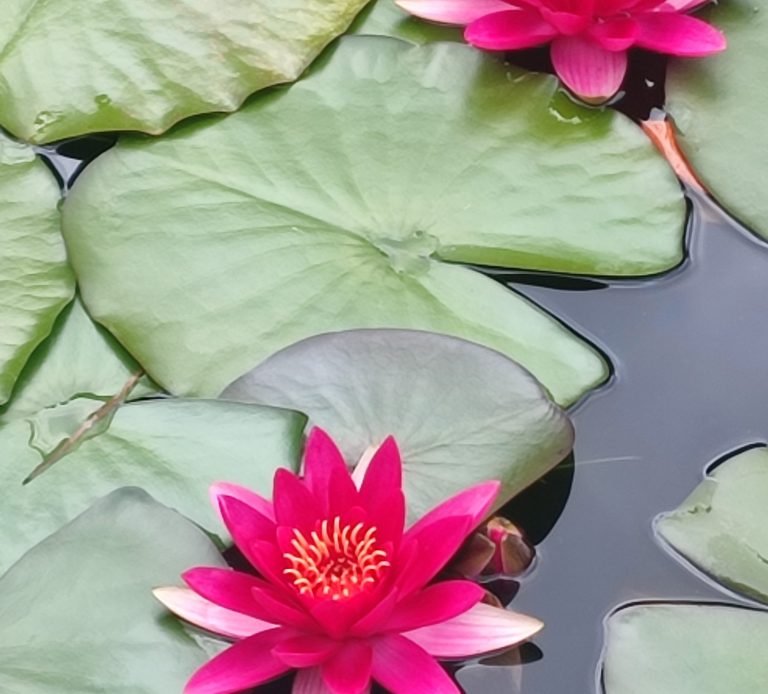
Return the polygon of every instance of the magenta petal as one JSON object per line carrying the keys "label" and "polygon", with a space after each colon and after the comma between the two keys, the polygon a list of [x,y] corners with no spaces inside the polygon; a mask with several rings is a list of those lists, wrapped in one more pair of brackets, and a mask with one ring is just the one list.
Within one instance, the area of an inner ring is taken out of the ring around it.
{"label": "magenta petal", "polygon": [[667,1],[658,2],[655,11],[666,12],[673,12],[682,13],[689,12],[712,1],[710,0],[665,0]]}
{"label": "magenta petal", "polygon": [[333,472],[339,470],[347,473],[347,467],[343,457],[335,443],[325,431],[317,426],[310,431],[305,448],[304,459],[304,478],[307,486],[321,503],[323,512],[327,514],[328,510],[327,504],[329,495],[329,481]]}
{"label": "magenta petal", "polygon": [[368,506],[367,511],[368,521],[377,528],[376,536],[380,544],[390,542],[396,548],[402,539],[405,526],[406,514],[406,505],[404,496],[402,491],[398,489]]}
{"label": "magenta petal", "polygon": [[359,493],[348,471],[344,470],[334,470],[331,475],[329,480],[328,497],[328,511],[327,516],[331,518],[344,516],[347,511],[353,508],[363,506],[360,501]]}
{"label": "magenta petal", "polygon": [[637,17],[639,28],[637,43],[639,47],[658,52],[681,57],[701,57],[722,51],[726,48],[726,40],[722,32],[703,21],[687,15],[667,13],[647,13]]}
{"label": "magenta petal", "polygon": [[619,90],[625,76],[627,65],[627,57],[626,52],[609,51],[591,41],[578,37],[565,37],[553,41],[551,52],[552,61],[557,74],[566,86],[577,95],[586,100],[605,101]]}
{"label": "magenta petal", "polygon": [[395,0],[396,4],[408,13],[431,21],[462,26],[468,24],[476,19],[485,15],[509,9],[509,5],[501,0]]}
{"label": "magenta petal", "polygon": [[410,559],[402,568],[396,579],[396,585],[399,592],[404,597],[427,584],[447,563],[456,552],[472,527],[472,518],[468,516],[442,518],[414,533],[409,533],[409,544],[416,544],[416,550],[410,555]]}
{"label": "magenta petal", "polygon": [[251,490],[236,484],[224,482],[219,482],[212,484],[209,490],[211,501],[215,509],[220,512],[220,497],[227,496],[235,498],[239,500],[270,520],[274,522],[274,511],[272,503]]}
{"label": "magenta petal", "polygon": [[523,49],[545,44],[559,34],[554,27],[542,19],[541,15],[537,11],[524,9],[508,9],[506,11],[498,12],[480,17],[467,26],[464,36],[467,42],[475,46],[487,50],[502,51]]}
{"label": "magenta petal", "polygon": [[394,438],[390,435],[376,451],[369,463],[360,490],[361,501],[364,506],[370,506],[378,500],[402,488],[402,464],[400,452]]}
{"label": "magenta petal", "polygon": [[368,689],[370,684],[372,668],[372,647],[365,641],[353,640],[345,643],[342,648],[321,666],[322,677],[329,689],[336,694],[364,694]]}
{"label": "magenta petal", "polygon": [[318,499],[308,488],[301,479],[291,472],[285,469],[278,469],[274,478],[274,490],[273,495],[276,521],[278,525],[286,526],[299,529],[306,533],[314,529],[316,521],[325,516]]}
{"label": "magenta petal", "polygon": [[177,616],[194,625],[217,634],[234,639],[241,639],[269,629],[273,629],[277,625],[224,608],[209,601],[187,588],[175,587],[156,588],[153,592],[154,596]]}
{"label": "magenta petal", "polygon": [[251,591],[252,600],[265,617],[275,623],[294,627],[308,631],[318,631],[318,625],[307,613],[287,602],[283,597],[280,592],[265,582],[260,582],[259,586],[254,586]]}
{"label": "magenta petal", "polygon": [[305,668],[320,665],[339,650],[340,644],[326,637],[311,635],[301,635],[286,639],[276,646],[272,652],[276,657],[292,668]]}
{"label": "magenta petal", "polygon": [[271,650],[289,634],[283,627],[258,633],[235,644],[215,657],[197,670],[185,687],[184,694],[233,694],[262,684],[287,672],[290,668],[272,655]]}
{"label": "magenta petal", "polygon": [[256,565],[250,549],[255,541],[275,541],[276,527],[273,521],[259,512],[253,507],[235,497],[223,495],[217,497],[218,504],[222,518],[234,542],[252,564]]}
{"label": "magenta petal", "polygon": [[389,634],[373,640],[373,662],[372,673],[374,680],[383,686],[392,694],[460,694],[460,690],[448,675],[428,653],[415,643],[398,634]]}
{"label": "magenta petal", "polygon": [[418,644],[434,657],[441,658],[464,658],[507,648],[529,639],[544,627],[539,620],[511,611],[481,603],[476,605],[467,612],[444,622],[414,630],[405,632],[404,636]]}
{"label": "magenta petal", "polygon": [[471,527],[476,526],[489,512],[500,490],[500,483],[496,481],[489,481],[472,487],[457,494],[434,508],[413,525],[408,531],[405,539],[412,537],[431,524],[446,517],[457,516],[471,516]]}
{"label": "magenta petal", "polygon": [[[253,576],[225,568],[199,567],[187,571],[181,576],[187,585],[198,594],[207,600],[228,609],[262,619],[266,619],[263,611],[255,604],[251,590],[263,582]],[[278,622],[267,619],[267,621]]]}
{"label": "magenta petal", "polygon": [[445,621],[464,613],[484,599],[485,591],[480,586],[470,581],[455,580],[436,583],[410,596],[397,605],[383,630],[402,632]]}
{"label": "magenta petal", "polygon": [[357,637],[366,637],[382,630],[383,625],[388,621],[397,603],[398,595],[396,590],[393,590],[377,602],[375,606],[350,629],[350,635]]}
{"label": "magenta petal", "polygon": [[589,36],[603,48],[610,51],[625,51],[635,44],[639,33],[639,28],[637,23],[632,17],[618,17],[601,23],[595,24],[589,30]]}
{"label": "magenta petal", "polygon": [[292,689],[292,694],[334,694],[326,685],[322,678],[319,666],[300,670],[295,677]]}

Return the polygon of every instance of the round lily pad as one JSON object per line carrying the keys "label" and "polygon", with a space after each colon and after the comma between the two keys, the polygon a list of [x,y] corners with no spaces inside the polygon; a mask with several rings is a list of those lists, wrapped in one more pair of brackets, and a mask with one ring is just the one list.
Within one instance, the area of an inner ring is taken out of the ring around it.
{"label": "round lily pad", "polygon": [[356,328],[411,328],[445,333],[484,344],[514,358],[535,374],[561,403],[569,403],[605,379],[608,369],[597,354],[554,320],[499,284],[455,263],[466,262],[561,271],[628,275],[662,271],[681,259],[684,206],[678,182],[642,132],[620,115],[577,107],[558,91],[556,79],[507,67],[466,46],[442,43],[419,48],[390,38],[348,37],[299,83],[256,96],[236,115],[187,123],[158,142],[142,137],[125,138],[83,173],[64,207],[65,235],[88,309],[139,359],[153,377],[174,393],[211,395],[277,350],[314,334]]}
{"label": "round lily pad", "polygon": [[678,138],[682,148],[700,177],[718,201],[737,217],[764,237],[768,239],[768,200],[764,186],[765,153],[768,148],[768,133],[762,121],[768,106],[768,95],[762,87],[768,63],[768,8],[752,0],[729,0],[717,4],[707,11],[707,19],[727,33],[730,48],[721,54],[704,59],[691,61],[675,60],[670,65],[667,81],[667,109],[673,118],[679,132]]}
{"label": "round lily pad", "polygon": [[74,279],[67,262],[64,244],[60,234],[60,219],[58,209],[60,190],[53,176],[29,147],[14,142],[0,134],[0,270],[0,405],[9,399],[15,381],[31,353],[50,331],[57,315],[70,300],[74,292]]}
{"label": "round lily pad", "polygon": [[294,80],[331,40],[343,32],[367,0],[227,0],[225,5],[214,0],[104,0],[95,3],[78,0],[59,0],[53,3],[25,0],[4,0],[0,38],[0,126],[29,142],[42,143],[92,132],[111,130],[137,130],[157,135],[187,116],[214,111],[234,111],[250,93],[274,84]]}
{"label": "round lily pad", "polygon": [[311,423],[327,429],[352,465],[391,434],[395,436],[403,457],[405,489],[410,516],[417,519],[438,503],[468,487],[492,478],[504,483],[496,504],[500,505],[550,470],[572,450],[573,430],[567,415],[549,399],[535,379],[516,363],[498,352],[456,338],[414,331],[388,330],[360,330],[313,337],[278,353],[226,389],[224,397],[298,410],[308,415]]}

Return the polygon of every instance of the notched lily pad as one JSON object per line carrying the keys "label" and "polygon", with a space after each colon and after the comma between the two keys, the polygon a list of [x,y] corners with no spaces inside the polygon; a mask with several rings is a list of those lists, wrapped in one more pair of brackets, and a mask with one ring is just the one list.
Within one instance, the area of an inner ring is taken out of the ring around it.
{"label": "notched lily pad", "polygon": [[227,388],[222,397],[299,410],[307,414],[312,424],[324,427],[339,444],[348,461],[358,462],[369,447],[377,446],[390,434],[396,437],[404,459],[404,484],[411,516],[417,518],[442,500],[474,484],[494,478],[504,482],[498,504],[502,504],[551,469],[567,455],[573,445],[573,430],[566,414],[550,400],[533,377],[519,365],[497,352],[460,339],[414,331],[388,330],[361,330],[313,337],[278,353]]}
{"label": "notched lily pad", "polygon": [[63,241],[60,234],[60,219],[58,208],[60,190],[53,176],[29,147],[13,142],[0,133],[0,261],[0,405],[7,401],[17,378],[30,354],[51,330],[57,315],[70,300],[74,292],[74,278],[68,265]]}
{"label": "notched lily pad", "polygon": [[659,604],[637,604],[615,612],[606,622],[606,648],[604,654],[603,679],[605,694],[756,694],[764,690],[768,677],[768,613],[740,607],[700,604]]}
{"label": "notched lily pad", "polygon": [[[207,660],[207,654],[188,636],[177,620],[167,618],[164,608],[153,598],[151,590],[157,586],[177,584],[181,573],[194,565],[221,566],[225,565],[213,543],[197,526],[137,489],[121,489],[100,500],[76,519],[29,551],[0,580],[0,691],[36,694],[82,694],[86,692],[124,691],[134,694],[165,694],[182,691],[189,674]],[[3,504],[3,514],[11,511]]]}
{"label": "notched lily pad", "polygon": [[[519,361],[542,381],[560,403],[569,403],[607,378],[607,368],[598,355],[557,322],[498,283],[453,263],[466,262],[573,272],[627,275],[659,272],[680,262],[685,209],[678,181],[639,129],[620,115],[581,108],[564,99],[553,77],[524,73],[461,45],[441,43],[419,48],[387,37],[347,37],[296,85],[256,96],[237,115],[188,123],[161,140],[127,137],[83,172],[64,208],[65,235],[89,310],[118,337],[160,383],[176,394],[213,395],[256,363],[288,345],[315,334],[355,328],[409,328],[440,332],[482,343]],[[159,263],[175,272],[157,272]]]}
{"label": "notched lily pad", "polygon": [[718,466],[675,511],[659,517],[656,523],[657,531],[668,544],[693,565],[730,589],[768,604],[768,489],[768,448],[755,448],[739,454]]}
{"label": "notched lily pad", "polygon": [[234,111],[250,93],[268,86],[294,80],[333,38],[341,34],[368,0],[227,0],[225,5],[212,0],[104,0],[94,3],[70,0],[47,3],[24,0],[4,0],[0,38],[0,124],[18,137],[37,144],[92,132],[112,130],[135,130],[159,134],[186,116],[215,111]]}

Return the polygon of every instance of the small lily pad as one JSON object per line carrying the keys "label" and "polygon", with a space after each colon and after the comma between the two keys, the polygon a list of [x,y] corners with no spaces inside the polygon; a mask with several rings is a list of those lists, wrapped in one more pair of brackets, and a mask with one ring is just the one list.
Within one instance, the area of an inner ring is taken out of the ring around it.
{"label": "small lily pad", "polygon": [[765,153],[768,149],[768,131],[764,126],[764,117],[768,107],[768,94],[762,87],[768,65],[768,7],[753,0],[729,0],[716,4],[706,11],[706,19],[727,33],[729,49],[718,55],[695,61],[675,60],[671,62],[667,82],[667,109],[673,118],[679,132],[678,141],[700,177],[718,201],[742,221],[768,239],[768,200],[764,186]]}
{"label": "small lily pad", "polygon": [[236,110],[250,93],[271,85],[295,80],[330,41],[343,32],[368,0],[227,0],[226,5],[210,0],[101,0],[96,4],[79,0],[59,0],[53,3],[4,0],[0,36],[0,125],[18,137],[38,144],[92,132],[133,129],[158,135],[183,118],[200,113]]}
{"label": "small lily pad", "polygon": [[606,649],[604,655],[603,679],[605,694],[757,694],[764,691],[768,676],[768,612],[720,605],[674,604],[642,604],[619,610],[608,619],[606,626]]}
{"label": "small lily pad", "polygon": [[676,510],[657,519],[656,527],[660,535],[681,555],[699,569],[732,590],[768,604],[768,478],[768,448],[754,448],[737,455],[717,467]]}
{"label": "small lily pad", "polygon": [[308,414],[311,423],[327,429],[351,463],[358,461],[369,447],[377,446],[389,435],[395,436],[403,454],[404,484],[411,518],[418,517],[441,501],[471,485],[494,478],[504,483],[499,506],[550,470],[567,455],[573,445],[573,430],[566,414],[550,400],[535,379],[515,362],[495,351],[459,339],[415,331],[385,330],[358,330],[314,337],[279,352],[228,388],[223,397],[294,409]]}
{"label": "small lily pad", "polygon": [[60,190],[53,176],[29,147],[14,142],[0,134],[0,291],[0,405],[8,400],[15,382],[30,354],[51,330],[57,315],[70,300],[74,292],[74,277],[67,263],[65,247],[60,234],[60,219],[58,208]]}
{"label": "small lily pad", "polygon": [[137,489],[119,489],[100,501],[62,529],[33,548],[0,579],[0,691],[33,694],[78,694],[119,691],[134,694],[165,694],[181,692],[189,675],[207,659],[206,653],[188,636],[178,621],[170,617],[150,592],[157,586],[177,584],[181,573],[194,565],[221,566],[225,564],[210,539],[192,523]]}

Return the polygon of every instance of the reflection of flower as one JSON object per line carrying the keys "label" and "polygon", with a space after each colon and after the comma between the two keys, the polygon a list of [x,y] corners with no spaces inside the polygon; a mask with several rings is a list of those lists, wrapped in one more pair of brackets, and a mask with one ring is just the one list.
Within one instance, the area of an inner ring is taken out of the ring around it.
{"label": "reflection of flower", "polygon": [[628,48],[637,47],[675,56],[700,57],[725,50],[725,36],[705,22],[685,14],[708,0],[396,0],[397,4],[410,13],[431,20],[450,24],[467,25],[464,36],[468,42],[482,49],[497,51],[518,50],[551,43],[552,62],[559,77],[574,93],[588,101],[602,101],[614,95],[620,87],[626,73]]}
{"label": "reflection of flower", "polygon": [[187,685],[186,694],[224,694],[242,691],[298,668],[293,694],[363,694],[375,679],[394,694],[425,692],[448,694],[460,691],[433,658],[460,658],[508,647],[529,638],[543,626],[538,620],[479,603],[485,592],[471,581],[453,580],[428,585],[490,508],[500,486],[495,481],[478,485],[441,504],[404,532],[405,506],[401,485],[401,459],[393,438],[385,440],[355,484],[335,444],[322,430],[314,429],[308,439],[303,480],[285,469],[276,472],[272,503],[245,489],[229,484],[216,484],[211,492],[233,540],[259,573],[258,577],[223,568],[194,568],[182,576],[190,588],[160,588],[154,593],[167,607],[191,623],[238,641],[198,670]]}

